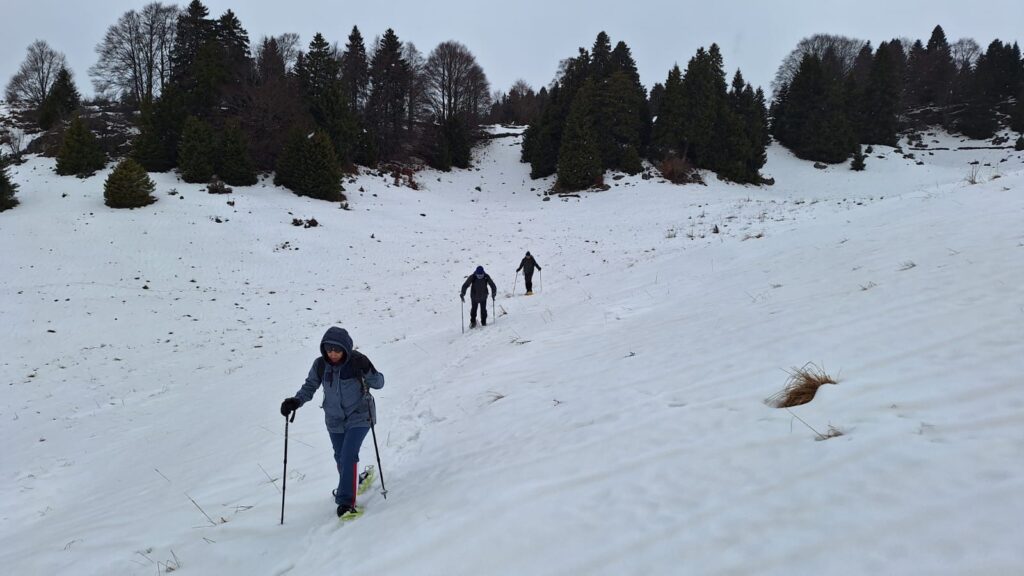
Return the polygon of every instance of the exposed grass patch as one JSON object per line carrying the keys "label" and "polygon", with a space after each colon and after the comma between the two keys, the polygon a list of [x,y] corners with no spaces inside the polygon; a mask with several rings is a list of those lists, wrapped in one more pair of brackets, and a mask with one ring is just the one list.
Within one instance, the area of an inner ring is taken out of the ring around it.
{"label": "exposed grass patch", "polygon": [[824,370],[812,362],[808,362],[802,368],[794,368],[788,372],[789,376],[783,389],[765,400],[768,405],[777,408],[786,408],[806,404],[813,400],[819,387],[825,384],[837,384],[837,381],[827,374]]}

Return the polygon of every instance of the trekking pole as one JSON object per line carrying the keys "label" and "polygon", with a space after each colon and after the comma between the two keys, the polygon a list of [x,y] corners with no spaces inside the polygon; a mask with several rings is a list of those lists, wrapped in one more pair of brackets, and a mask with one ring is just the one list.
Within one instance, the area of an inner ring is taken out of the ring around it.
{"label": "trekking pole", "polygon": [[515,288],[518,276],[519,271],[517,269],[513,286],[512,296],[513,295],[514,297],[515,293]]}
{"label": "trekking pole", "polygon": [[367,405],[368,414],[370,415],[370,424],[374,445],[377,463],[377,467],[381,483],[381,493],[386,501],[387,493],[384,481],[383,469],[382,469],[377,440],[375,432],[375,424],[372,411],[370,405],[370,401],[372,397],[369,393],[368,387],[365,381],[364,376],[360,375],[359,378]]}
{"label": "trekking pole", "polygon": [[496,307],[495,298],[495,294],[492,293],[492,309],[494,320],[492,320],[492,324],[493,323],[495,322],[498,315],[498,312]]}
{"label": "trekking pole", "polygon": [[461,309],[460,307],[461,315],[461,320],[462,334],[466,333],[465,332],[464,311],[465,304],[464,299],[460,299],[462,300]]}
{"label": "trekking pole", "polygon": [[[288,433],[289,417],[285,415],[285,433],[284,456],[284,468],[282,476],[282,500],[280,524],[283,525],[284,517],[287,470]],[[295,415],[295,411],[292,411],[290,420],[294,422]]]}
{"label": "trekking pole", "polygon": [[539,278],[540,282],[539,283],[539,292],[543,292],[543,279],[542,281],[543,276],[542,269],[539,269],[539,274],[540,272]]}

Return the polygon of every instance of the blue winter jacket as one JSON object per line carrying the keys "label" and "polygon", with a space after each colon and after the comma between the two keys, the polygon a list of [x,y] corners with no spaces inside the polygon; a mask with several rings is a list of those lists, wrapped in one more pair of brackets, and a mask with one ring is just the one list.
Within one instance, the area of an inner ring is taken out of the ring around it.
{"label": "blue winter jacket", "polygon": [[[353,428],[370,427],[371,419],[376,422],[375,406],[372,395],[368,392],[364,395],[357,375],[349,363],[354,354],[360,354],[353,351],[353,342],[346,330],[338,327],[331,327],[325,332],[320,345],[321,357],[315,360],[303,385],[295,396],[303,404],[312,399],[318,388],[323,387],[324,393],[323,407],[327,429],[331,432],[341,433]],[[342,347],[345,352],[342,362],[336,365],[330,363],[324,349],[326,344],[334,344]],[[384,384],[384,376],[374,369],[363,375],[368,388],[381,389]],[[318,365],[323,362],[322,379],[318,373]]]}

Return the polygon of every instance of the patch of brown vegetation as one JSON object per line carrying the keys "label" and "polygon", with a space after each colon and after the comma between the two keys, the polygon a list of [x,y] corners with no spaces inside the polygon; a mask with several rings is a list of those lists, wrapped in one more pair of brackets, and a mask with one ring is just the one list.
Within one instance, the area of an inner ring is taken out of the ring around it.
{"label": "patch of brown vegetation", "polygon": [[765,400],[768,405],[777,408],[786,408],[806,404],[813,400],[819,387],[825,384],[837,384],[837,381],[827,374],[824,370],[812,362],[808,362],[802,368],[794,368],[788,372],[789,376],[783,389]]}

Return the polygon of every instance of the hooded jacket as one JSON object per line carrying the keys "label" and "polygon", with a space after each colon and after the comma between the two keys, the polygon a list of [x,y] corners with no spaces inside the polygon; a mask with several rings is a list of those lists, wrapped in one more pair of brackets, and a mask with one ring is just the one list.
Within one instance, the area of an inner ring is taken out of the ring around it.
{"label": "hooded jacket", "polygon": [[482,267],[478,267],[478,271],[468,276],[466,280],[462,286],[460,295],[464,297],[468,288],[470,291],[471,302],[486,302],[488,295],[488,284],[490,287],[491,293],[495,298],[497,291],[496,286],[490,276],[483,271]]}
{"label": "hooded jacket", "polygon": [[531,254],[528,251],[517,269],[517,272],[522,270],[526,276],[532,276],[535,268],[539,270],[542,269]]}
{"label": "hooded jacket", "polygon": [[[367,391],[364,396],[359,378],[351,364],[352,357],[361,353],[353,350],[353,342],[346,330],[338,327],[331,327],[325,332],[320,345],[321,356],[315,359],[304,383],[295,396],[303,404],[311,400],[318,389],[322,387],[324,391],[323,407],[327,429],[331,432],[340,433],[353,428],[370,427],[371,421],[376,422],[375,405],[372,395]],[[381,389],[384,384],[384,377],[374,367],[363,376],[368,388]],[[344,349],[344,356],[340,363],[331,365],[325,350],[326,344],[334,344]]]}

